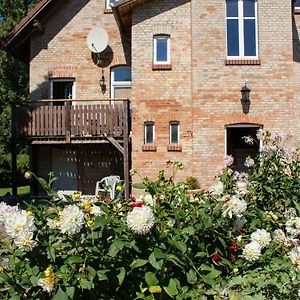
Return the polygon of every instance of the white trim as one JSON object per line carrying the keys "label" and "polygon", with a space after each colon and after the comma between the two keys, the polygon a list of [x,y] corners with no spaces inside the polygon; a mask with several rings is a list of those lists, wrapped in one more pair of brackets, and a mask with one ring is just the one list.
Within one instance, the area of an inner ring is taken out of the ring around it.
{"label": "white trim", "polygon": [[[72,98],[70,98],[71,99],[76,99],[76,83],[75,78],[51,78],[50,81],[50,99],[53,99],[53,83],[58,82],[67,82],[67,83],[71,82],[73,83],[72,88]],[[69,98],[67,98],[65,99],[69,99]]]}
{"label": "white trim", "polygon": [[[172,144],[179,144],[180,142],[180,125],[179,121],[171,121],[169,124],[169,143]],[[177,142],[175,143],[171,141],[172,133],[172,125],[177,125]]]}
{"label": "white trim", "polygon": [[[153,63],[156,64],[170,64],[171,62],[170,55],[170,35],[166,34],[158,34],[153,36]],[[166,39],[167,41],[167,60],[163,61],[161,61],[157,60],[157,40],[159,39]]]}
{"label": "white trim", "polygon": [[115,88],[131,88],[131,81],[116,81],[114,80],[115,76],[115,71],[121,68],[129,68],[130,70],[130,66],[122,65],[124,66],[117,66],[111,69],[111,80],[110,85],[111,89],[110,90],[111,98],[114,99],[115,97]]}
{"label": "white trim", "polygon": [[[255,17],[244,17],[243,14],[243,0],[238,0],[238,16],[236,17],[227,17],[227,0],[226,3],[225,7],[226,23],[226,47],[227,59],[258,59],[258,55],[259,51],[258,46],[258,23],[257,4],[257,0],[254,0]],[[244,53],[244,20],[248,20],[255,20],[255,39],[256,55],[252,56],[245,56]],[[239,55],[237,56],[232,56],[228,55],[228,47],[227,26],[227,20],[229,20],[232,19],[238,20],[239,50]]]}
{"label": "white trim", "polygon": [[[154,144],[155,138],[155,122],[151,121],[147,121],[145,122],[144,123],[144,144],[148,144],[149,145]],[[152,128],[153,141],[151,143],[147,141],[147,125],[152,125],[151,129]]]}

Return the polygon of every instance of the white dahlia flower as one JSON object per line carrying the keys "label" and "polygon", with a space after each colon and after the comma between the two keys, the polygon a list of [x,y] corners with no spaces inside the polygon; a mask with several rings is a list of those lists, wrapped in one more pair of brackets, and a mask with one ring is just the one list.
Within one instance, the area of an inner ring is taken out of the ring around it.
{"label": "white dahlia flower", "polygon": [[296,271],[300,271],[300,246],[293,248],[288,254],[288,256],[290,259],[296,270]]}
{"label": "white dahlia flower", "polygon": [[298,217],[291,217],[286,223],[286,232],[295,237],[296,236],[300,235],[300,218]]}
{"label": "white dahlia flower", "polygon": [[84,224],[84,214],[82,210],[80,210],[78,206],[74,205],[67,205],[59,214],[59,221],[57,222],[57,226],[63,234],[73,235],[79,232],[83,226]]}
{"label": "white dahlia flower", "polygon": [[233,195],[230,199],[230,200],[224,203],[223,207],[223,211],[222,216],[224,217],[229,216],[231,219],[233,216],[240,217],[241,217],[244,212],[245,212],[247,208],[247,204],[245,200],[242,200],[237,197],[238,196]]}
{"label": "white dahlia flower", "polygon": [[15,213],[18,209],[18,207],[16,206],[12,206],[5,204],[7,203],[1,202],[0,203],[0,222],[3,222],[11,216],[11,214]]}
{"label": "white dahlia flower", "polygon": [[253,242],[257,242],[261,247],[262,248],[266,247],[271,241],[271,236],[269,232],[268,232],[264,229],[257,229],[256,231],[252,233],[250,237]]}
{"label": "white dahlia flower", "polygon": [[127,218],[127,226],[134,232],[138,234],[143,235],[147,234],[155,224],[155,218],[152,209],[148,206],[144,205],[141,207],[134,207],[132,211],[128,213]]}
{"label": "white dahlia flower", "polygon": [[284,243],[286,241],[286,237],[284,232],[282,231],[284,230],[279,229],[275,229],[277,230],[274,230],[273,234],[273,238],[276,242],[280,243]]}
{"label": "white dahlia flower", "polygon": [[33,238],[33,232],[25,231],[21,231],[16,238],[15,236],[14,242],[17,247],[26,251],[29,251],[33,249],[37,244],[37,243]]}
{"label": "white dahlia flower", "polygon": [[8,235],[12,238],[16,238],[19,234],[20,232],[25,231],[31,232],[35,231],[36,228],[34,224],[34,217],[26,212],[25,210],[18,210],[11,214],[4,222],[7,235]]}
{"label": "white dahlia flower", "polygon": [[217,196],[221,195],[222,194],[224,190],[224,186],[222,182],[220,181],[219,181],[216,183],[212,186],[211,185],[210,192],[211,194]]}
{"label": "white dahlia flower", "polygon": [[101,216],[103,213],[102,209],[100,209],[102,208],[96,205],[92,205],[90,210],[90,214],[96,216]]}
{"label": "white dahlia flower", "polygon": [[261,254],[261,247],[259,243],[255,241],[253,241],[248,244],[247,244],[243,250],[243,256],[246,260],[251,261],[253,261],[258,260]]}

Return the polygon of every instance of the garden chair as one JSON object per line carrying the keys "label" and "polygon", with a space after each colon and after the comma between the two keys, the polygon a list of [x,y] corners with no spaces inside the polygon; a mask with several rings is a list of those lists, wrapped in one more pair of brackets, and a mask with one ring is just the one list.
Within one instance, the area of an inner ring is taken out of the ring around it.
{"label": "garden chair", "polygon": [[111,175],[103,178],[99,181],[96,182],[95,194],[96,196],[100,193],[109,193],[111,199],[114,199],[115,197],[116,185],[120,180],[120,176],[115,175]]}

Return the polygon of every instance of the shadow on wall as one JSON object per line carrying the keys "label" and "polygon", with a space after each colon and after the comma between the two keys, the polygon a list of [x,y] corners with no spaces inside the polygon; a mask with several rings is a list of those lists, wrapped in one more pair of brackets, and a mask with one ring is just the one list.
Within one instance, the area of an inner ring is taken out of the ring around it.
{"label": "shadow on wall", "polygon": [[43,99],[49,99],[50,97],[49,93],[50,89],[49,84],[49,78],[48,76],[44,76],[44,80],[36,86],[36,87],[32,92],[31,90],[30,97],[31,101],[35,101]]}
{"label": "shadow on wall", "polygon": [[[132,19],[132,26],[133,26],[146,20],[170,10],[171,10],[177,7],[185,4],[190,2],[190,0],[181,0],[165,1],[166,4],[162,5],[158,5],[159,0],[155,0],[157,1],[152,1],[147,4],[144,4],[140,9],[145,10],[143,11],[147,10],[147,13],[139,14],[138,15],[138,19],[137,17]],[[147,9],[149,4],[150,6],[151,4],[151,9]]]}
{"label": "shadow on wall", "polygon": [[[42,50],[48,48],[48,44],[57,34],[63,28],[77,15],[79,11],[83,9],[88,3],[90,1],[84,0],[78,0],[74,1],[64,1],[59,7],[59,13],[56,9],[52,22],[51,20],[51,31],[47,30],[47,25],[46,30],[42,36],[39,35],[37,38],[39,39],[39,43],[35,43],[36,47],[31,51],[31,59],[38,55]],[[57,22],[53,19],[57,18]],[[66,13],[61,14],[62,11]]]}
{"label": "shadow on wall", "polygon": [[299,35],[297,25],[295,21],[295,18],[293,18],[292,21],[292,26],[293,44],[293,60],[296,62],[300,62],[300,46]]}

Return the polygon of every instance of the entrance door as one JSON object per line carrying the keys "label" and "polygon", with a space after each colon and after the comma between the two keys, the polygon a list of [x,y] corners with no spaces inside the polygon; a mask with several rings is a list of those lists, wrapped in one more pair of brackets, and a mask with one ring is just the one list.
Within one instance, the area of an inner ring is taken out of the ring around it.
{"label": "entrance door", "polygon": [[[247,157],[249,156],[254,159],[258,155],[260,147],[259,142],[256,136],[257,130],[261,128],[260,126],[250,125],[233,125],[235,126],[230,126],[226,128],[226,154],[234,157],[234,170],[241,172],[247,172],[248,168],[244,164]],[[252,145],[246,143],[242,137],[249,136],[254,140]]]}

